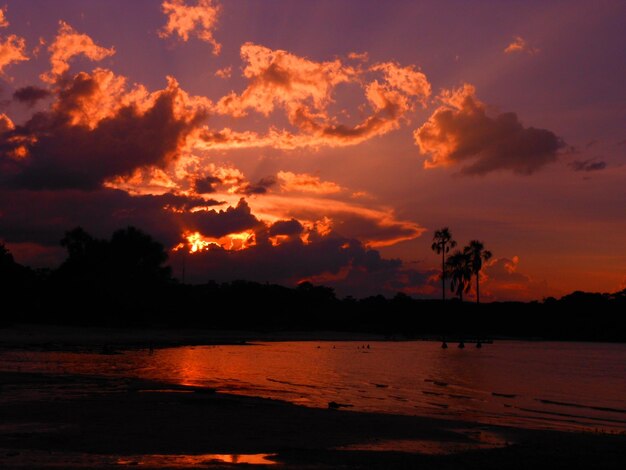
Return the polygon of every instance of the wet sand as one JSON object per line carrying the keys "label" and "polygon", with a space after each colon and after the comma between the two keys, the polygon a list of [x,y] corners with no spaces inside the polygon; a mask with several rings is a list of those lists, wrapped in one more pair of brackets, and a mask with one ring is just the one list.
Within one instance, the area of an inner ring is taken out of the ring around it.
{"label": "wet sand", "polygon": [[228,395],[205,389],[129,379],[115,379],[75,375],[58,375],[0,372],[0,468],[178,468],[204,466],[231,468],[233,460],[248,466],[275,464],[278,468],[528,468],[534,465],[548,465],[552,468],[622,468],[626,459],[626,435],[606,435],[533,431],[419,417],[351,412],[344,409],[312,409],[272,400]]}

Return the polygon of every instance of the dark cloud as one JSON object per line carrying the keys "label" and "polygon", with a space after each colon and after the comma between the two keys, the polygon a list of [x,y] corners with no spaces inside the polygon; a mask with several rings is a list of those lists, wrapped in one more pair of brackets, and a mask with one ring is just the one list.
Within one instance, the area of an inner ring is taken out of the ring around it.
{"label": "dark cloud", "polygon": [[607,165],[605,161],[594,161],[594,159],[588,159],[586,160],[577,160],[573,161],[568,164],[572,170],[578,172],[582,171],[583,172],[589,172],[601,170],[605,169]]}
{"label": "dark cloud", "polygon": [[[106,189],[87,191],[73,189],[53,190],[0,189],[0,239],[20,249],[20,262],[39,265],[44,258],[48,264],[60,263],[65,255],[58,245],[65,232],[73,227],[81,226],[94,236],[105,238],[121,227],[133,225],[148,233],[169,248],[176,246],[182,239],[182,233],[198,231],[207,237],[220,238],[228,234],[248,231],[253,232],[256,245],[241,251],[229,251],[217,247],[200,253],[182,255],[182,251],[171,252],[170,260],[175,270],[180,269],[183,255],[186,259],[187,281],[204,282],[210,279],[221,281],[243,279],[294,285],[305,279],[334,287],[340,295],[362,296],[380,293],[393,296],[399,289],[410,293],[429,294],[431,273],[406,269],[399,259],[384,259],[377,250],[369,249],[357,240],[333,234],[322,236],[311,232],[307,244],[298,236],[306,231],[297,219],[278,221],[268,227],[253,215],[246,201],[242,198],[236,206],[221,210],[209,209],[218,201],[173,194],[132,196],[122,190]],[[270,244],[269,236],[286,235],[287,239],[277,247]],[[190,208],[206,207],[191,213]]]}
{"label": "dark cloud", "polygon": [[443,97],[444,105],[437,109],[425,124],[415,131],[414,136],[421,152],[431,157],[425,163],[426,167],[462,165],[460,172],[467,175],[482,175],[499,170],[509,170],[518,174],[529,175],[557,159],[557,152],[565,146],[564,142],[550,130],[523,126],[516,113],[510,112],[499,114],[493,117],[487,115],[485,106],[475,98],[473,86],[467,86]]}
{"label": "dark cloud", "polygon": [[[134,104],[108,109],[103,105],[100,111],[98,100],[101,84],[97,75],[92,76],[82,73],[66,83],[59,93],[58,99],[49,111],[37,113],[23,125],[4,133],[0,140],[0,161],[4,183],[17,187],[35,189],[93,189],[99,187],[104,179],[115,176],[130,174],[134,169],[149,165],[163,167],[178,157],[178,153],[187,136],[204,116],[203,111],[180,113],[176,110],[181,91],[175,83],[153,96],[148,106],[142,109]],[[18,160],[10,157],[19,148],[27,150],[28,155]],[[96,116],[100,113],[107,113],[98,120],[92,117],[90,122],[82,122],[83,116]]]}
{"label": "dark cloud", "polygon": [[228,251],[217,248],[190,255],[184,255],[180,252],[173,253],[171,259],[175,272],[182,266],[182,256],[185,256],[186,278],[194,282],[205,282],[209,280],[224,282],[242,279],[263,282],[269,282],[292,286],[306,280],[334,287],[339,295],[353,295],[359,297],[376,294],[394,295],[399,290],[411,291],[429,284],[431,273],[406,270],[399,259],[383,259],[378,251],[366,248],[360,241],[331,235],[327,237],[322,237],[311,243],[304,243],[297,237],[274,247],[259,236],[257,245],[241,251]]}
{"label": "dark cloud", "polygon": [[51,92],[46,89],[34,86],[26,86],[16,90],[13,95],[13,99],[17,101],[25,104],[29,107],[33,107],[38,101],[46,98],[51,96]]}
{"label": "dark cloud", "polygon": [[269,188],[270,188],[276,184],[276,180],[273,176],[263,178],[255,183],[247,182],[240,186],[238,190],[237,189],[237,194],[250,195],[256,195],[263,194],[267,193]]}
{"label": "dark cloud", "polygon": [[[34,243],[46,246],[56,246],[66,230],[80,225],[95,236],[108,237],[114,230],[130,225],[140,228],[168,247],[176,245],[180,240],[183,232],[199,230],[208,236],[219,237],[232,232],[238,232],[258,226],[258,220],[252,215],[245,201],[241,200],[237,206],[218,211],[207,208],[220,202],[172,194],[132,196],[122,190],[102,189],[94,191],[68,190],[50,190],[0,189],[0,239],[14,243]],[[194,207],[206,208],[195,212],[188,211]]]}
{"label": "dark cloud", "polygon": [[363,269],[350,269],[344,279],[334,281],[329,279],[324,284],[335,289],[341,295],[351,295],[357,297],[361,297],[380,294],[391,297],[400,292],[421,297],[440,297],[440,286],[439,271],[429,270],[420,271],[406,268],[396,263],[388,264],[373,270]]}
{"label": "dark cloud", "polygon": [[268,232],[270,236],[285,235],[289,236],[300,235],[303,231],[303,227],[301,223],[295,219],[288,220],[278,221],[272,224],[269,228]]}
{"label": "dark cloud", "polygon": [[202,194],[208,194],[216,192],[216,185],[223,183],[220,178],[213,176],[207,176],[202,178],[196,179],[194,183],[194,188],[197,193]]}
{"label": "dark cloud", "polygon": [[180,232],[173,220],[176,213],[162,209],[167,205],[184,203],[172,195],[133,197],[123,191],[104,189],[93,191],[67,190],[44,190],[34,191],[22,189],[0,189],[0,237],[10,242],[19,243],[35,243],[47,246],[57,246],[65,231],[79,225],[95,236],[107,237],[116,229],[129,225],[133,225],[152,234],[163,243],[172,243],[178,240]]}
{"label": "dark cloud", "polygon": [[203,210],[181,215],[181,219],[186,229],[190,231],[197,231],[208,237],[219,238],[232,233],[239,233],[248,230],[256,229],[265,225],[252,214],[249,206],[245,199],[241,198],[236,207],[229,207],[225,210]]}

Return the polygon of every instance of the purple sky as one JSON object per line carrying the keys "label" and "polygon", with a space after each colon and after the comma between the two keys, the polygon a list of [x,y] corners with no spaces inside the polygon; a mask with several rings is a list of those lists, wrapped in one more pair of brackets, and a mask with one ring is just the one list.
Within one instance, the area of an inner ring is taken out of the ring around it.
{"label": "purple sky", "polygon": [[615,291],[626,287],[626,92],[625,31],[626,3],[619,1],[484,1],[275,1],[147,0],[69,1],[7,0],[4,5],[0,31],[0,237],[20,261],[35,265],[55,264],[63,254],[57,244],[64,231],[78,225],[99,236],[108,236],[115,229],[131,223],[151,233],[170,249],[175,273],[194,233],[201,249],[185,257],[194,280],[244,278],[290,284],[306,279],[331,285],[341,294],[393,293],[399,289],[415,295],[438,296],[437,257],[430,249],[433,231],[448,225],[460,245],[479,238],[495,255],[482,274],[486,299],[538,299],[575,290]]}

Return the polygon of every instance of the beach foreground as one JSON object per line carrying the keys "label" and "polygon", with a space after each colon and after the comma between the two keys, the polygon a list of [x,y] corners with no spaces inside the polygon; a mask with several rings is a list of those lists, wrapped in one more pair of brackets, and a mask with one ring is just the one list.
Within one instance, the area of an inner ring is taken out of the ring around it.
{"label": "beach foreground", "polygon": [[524,430],[429,418],[352,412],[344,409],[313,409],[273,400],[229,395],[202,388],[178,386],[134,379],[105,378],[67,374],[58,375],[5,372],[0,374],[1,399],[0,404],[0,468],[116,468],[127,466],[146,468],[170,468],[199,466],[232,467],[233,463],[252,465],[276,465],[281,468],[528,468],[533,465],[547,464],[554,468],[622,468],[626,458],[626,435],[605,435]]}

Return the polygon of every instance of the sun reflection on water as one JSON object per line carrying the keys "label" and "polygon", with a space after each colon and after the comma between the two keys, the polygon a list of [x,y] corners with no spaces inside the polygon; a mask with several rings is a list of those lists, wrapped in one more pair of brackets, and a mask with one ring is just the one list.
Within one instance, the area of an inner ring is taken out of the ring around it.
{"label": "sun reflection on water", "polygon": [[126,456],[117,460],[117,465],[126,466],[141,466],[169,468],[183,468],[220,463],[251,465],[273,465],[277,462],[271,459],[277,454],[211,454],[189,455],[176,455],[155,454],[149,455]]}

